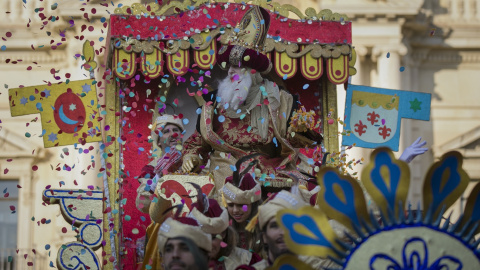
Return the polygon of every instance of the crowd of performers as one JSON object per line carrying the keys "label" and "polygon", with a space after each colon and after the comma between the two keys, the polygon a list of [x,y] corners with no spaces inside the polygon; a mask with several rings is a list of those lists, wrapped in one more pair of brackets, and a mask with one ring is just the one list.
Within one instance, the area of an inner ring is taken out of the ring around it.
{"label": "crowd of performers", "polygon": [[[158,117],[153,125],[152,138],[155,147],[159,147],[163,154],[144,167],[137,192],[137,208],[142,212],[151,214],[152,223],[147,229],[147,239],[142,269],[266,269],[281,255],[289,252],[283,238],[284,232],[277,223],[275,217],[278,211],[285,208],[296,209],[306,205],[314,205],[319,188],[313,176],[313,170],[299,170],[299,149],[321,146],[322,137],[309,122],[292,118],[298,108],[297,99],[274,82],[264,76],[270,72],[273,63],[261,51],[269,25],[269,14],[257,5],[246,12],[229,44],[219,49],[217,63],[227,63],[228,76],[219,82],[217,91],[205,95],[194,134],[183,143],[184,127],[180,118],[174,115],[163,115]],[[214,175],[215,189],[208,197],[197,188],[199,194],[196,202],[186,216],[180,216],[178,207],[159,213],[153,205],[160,192],[156,187],[162,176],[177,172]],[[298,258],[316,269],[335,265],[327,258],[301,256]],[[408,160],[426,151],[418,141],[403,154],[401,159]],[[338,234],[342,235],[344,230],[342,226],[331,221]],[[270,184],[261,186],[261,182]]]}
{"label": "crowd of performers", "polygon": [[[296,209],[314,202],[318,190],[313,181],[306,181],[307,185],[296,185],[271,194],[263,201],[261,183],[254,179],[255,173],[249,173],[259,160],[255,154],[242,157],[236,162],[234,171],[228,166],[231,174],[223,180],[222,186],[216,185],[214,198],[209,198],[197,187],[198,195],[197,202],[192,205],[190,213],[182,218],[178,213],[182,212],[176,208],[164,213],[150,212],[158,180],[164,175],[182,170],[181,164],[191,160],[186,154],[182,160],[177,146],[182,144],[181,134],[184,128],[179,118],[172,115],[164,115],[157,118],[156,129],[151,136],[165,154],[145,167],[140,179],[141,183],[137,191],[137,208],[144,213],[150,213],[153,221],[147,230],[147,242],[145,248],[145,258],[141,269],[198,269],[266,269],[279,255],[289,252],[282,237],[284,232],[277,224],[275,218],[276,213],[283,208]],[[311,257],[305,257],[301,259],[317,268],[331,264],[329,260]],[[183,166],[184,171],[189,171],[193,166]],[[245,169],[240,165],[249,162]],[[193,168],[202,166],[195,162]],[[184,145],[186,151],[191,148]]]}
{"label": "crowd of performers", "polygon": [[[319,188],[313,179],[309,179],[302,184],[297,177],[293,186],[281,188],[279,192],[273,192],[262,198],[262,188],[259,181],[254,179],[255,173],[249,173],[258,162],[255,154],[240,158],[236,163],[235,169],[225,178],[222,186],[217,186],[212,199],[208,197],[197,187],[198,199],[187,216],[180,217],[181,210],[177,209],[161,213],[155,211],[159,209],[152,206],[152,200],[157,196],[156,185],[163,175],[182,170],[181,152],[177,150],[182,143],[181,135],[185,128],[179,118],[172,115],[164,115],[157,118],[156,128],[151,136],[165,154],[145,167],[140,179],[141,183],[137,191],[137,208],[144,213],[150,213],[153,222],[147,229],[147,241],[142,269],[267,269],[281,254],[290,253],[283,239],[284,232],[277,223],[275,217],[278,211],[285,208],[296,209],[309,204],[315,206],[316,198]],[[326,258],[299,256],[300,259],[316,269],[333,266],[333,262]],[[402,154],[401,159],[408,162],[416,156],[425,152],[427,148],[421,148],[425,144],[417,141]],[[338,235],[344,235],[345,228],[332,220],[331,225],[335,228]],[[245,169],[240,166],[243,162],[249,162]],[[188,171],[189,167],[183,167]]]}

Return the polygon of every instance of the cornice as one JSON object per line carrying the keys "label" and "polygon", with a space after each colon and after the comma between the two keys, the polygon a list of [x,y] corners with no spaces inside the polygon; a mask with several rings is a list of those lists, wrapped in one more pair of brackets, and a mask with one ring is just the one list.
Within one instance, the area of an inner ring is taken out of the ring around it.
{"label": "cornice", "polygon": [[435,64],[440,64],[438,63],[446,64],[450,63],[451,64],[458,64],[463,63],[461,64],[474,63],[480,63],[480,51],[475,51],[441,50],[414,50],[411,56],[413,60],[416,60],[424,63]]}
{"label": "cornice", "polygon": [[383,53],[398,54],[401,56],[405,56],[408,52],[408,48],[403,44],[399,43],[395,44],[385,44],[375,45],[372,49],[372,57],[374,61]]}
{"label": "cornice", "polygon": [[[478,142],[480,139],[480,126],[478,126],[460,135],[443,144],[438,146],[438,150],[442,151],[440,152],[445,152],[450,149],[463,149],[469,145],[473,143]],[[478,157],[479,155],[478,151],[475,151],[477,155]]]}
{"label": "cornice", "polygon": [[[120,2],[118,1],[90,1],[87,7],[83,1],[73,0],[62,0],[62,9],[60,9],[58,15],[62,17],[66,17],[83,18],[85,12],[87,13],[90,19],[97,19],[103,17],[108,18],[113,13],[114,7],[110,4],[115,3],[115,6],[119,5],[114,2]],[[95,14],[91,13],[92,8],[95,8]],[[84,11],[80,10],[84,7]],[[108,4],[108,7],[103,6]]]}
{"label": "cornice", "polygon": [[330,9],[347,15],[351,21],[355,21],[360,18],[366,18],[370,20],[374,20],[377,18],[392,18],[408,16],[414,16],[418,14],[424,1],[422,0],[398,0],[396,1],[357,1],[353,2],[337,1],[340,3],[330,4],[320,4],[321,8]]}
{"label": "cornice", "polygon": [[[24,70],[26,65],[32,65],[32,62],[36,62],[40,66],[55,64],[57,68],[61,66],[68,65],[67,56],[68,58],[66,50],[50,51],[28,51],[16,50],[14,51],[6,51],[9,53],[0,54],[0,66],[10,66],[9,70],[10,69],[20,69]],[[12,63],[17,60],[16,64]],[[8,64],[7,59],[10,59]]]}
{"label": "cornice", "polygon": [[32,153],[32,150],[40,147],[36,144],[20,136],[6,128],[3,128],[2,132],[0,132],[0,157],[4,158],[5,157],[12,157],[21,158],[19,157],[34,158],[43,157],[45,153],[42,151],[36,151]]}

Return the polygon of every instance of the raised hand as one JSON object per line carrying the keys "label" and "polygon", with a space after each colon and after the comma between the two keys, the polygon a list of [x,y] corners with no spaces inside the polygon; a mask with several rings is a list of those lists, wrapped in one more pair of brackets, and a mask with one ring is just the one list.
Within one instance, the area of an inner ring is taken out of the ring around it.
{"label": "raised hand", "polygon": [[413,144],[406,148],[400,157],[399,160],[405,161],[405,162],[409,163],[417,156],[423,154],[427,151],[428,151],[428,148],[423,148],[423,146],[425,146],[427,142],[426,141],[420,142],[422,138],[420,136]]}
{"label": "raised hand", "polygon": [[193,157],[188,157],[184,159],[182,166],[182,171],[185,173],[191,172],[193,170],[200,164],[200,162],[198,158],[191,156]]}

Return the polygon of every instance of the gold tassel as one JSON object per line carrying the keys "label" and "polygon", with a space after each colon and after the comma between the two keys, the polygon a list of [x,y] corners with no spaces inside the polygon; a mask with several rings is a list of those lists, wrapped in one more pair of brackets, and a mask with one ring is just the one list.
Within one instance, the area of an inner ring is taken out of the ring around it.
{"label": "gold tassel", "polygon": [[255,229],[256,223],[257,225],[259,213],[257,213],[246,226],[245,229],[246,231],[253,232]]}
{"label": "gold tassel", "polygon": [[223,191],[222,193],[222,203],[225,208],[227,208],[227,204]]}

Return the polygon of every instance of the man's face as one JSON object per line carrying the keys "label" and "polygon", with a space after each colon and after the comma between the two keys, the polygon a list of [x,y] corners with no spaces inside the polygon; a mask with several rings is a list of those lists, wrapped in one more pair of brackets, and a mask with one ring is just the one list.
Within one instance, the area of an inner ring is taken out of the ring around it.
{"label": "man's face", "polygon": [[264,243],[268,244],[269,259],[273,261],[281,255],[286,253],[290,253],[284,241],[284,232],[277,223],[276,219],[272,217],[269,221],[266,226],[266,230],[263,236]]}
{"label": "man's face", "polygon": [[195,259],[187,244],[183,240],[177,239],[169,239],[166,243],[163,256],[163,263],[166,270],[196,270],[198,269],[195,263]]}
{"label": "man's face", "polygon": [[158,138],[158,140],[157,144],[161,149],[165,151],[168,147],[174,147],[179,143],[181,143],[181,129],[177,126],[173,124],[168,124],[164,126],[163,130],[161,130],[162,136]]}
{"label": "man's face", "polygon": [[244,204],[246,205],[241,204],[229,203],[227,205],[227,210],[229,213],[230,217],[232,217],[236,222],[240,224],[246,221],[249,217],[251,213],[252,209],[252,205],[250,204]]}
{"label": "man's face", "polygon": [[[245,72],[245,68],[230,66],[229,70],[228,71],[228,76],[232,81],[239,80],[244,77]],[[237,75],[239,76],[234,76]]]}

